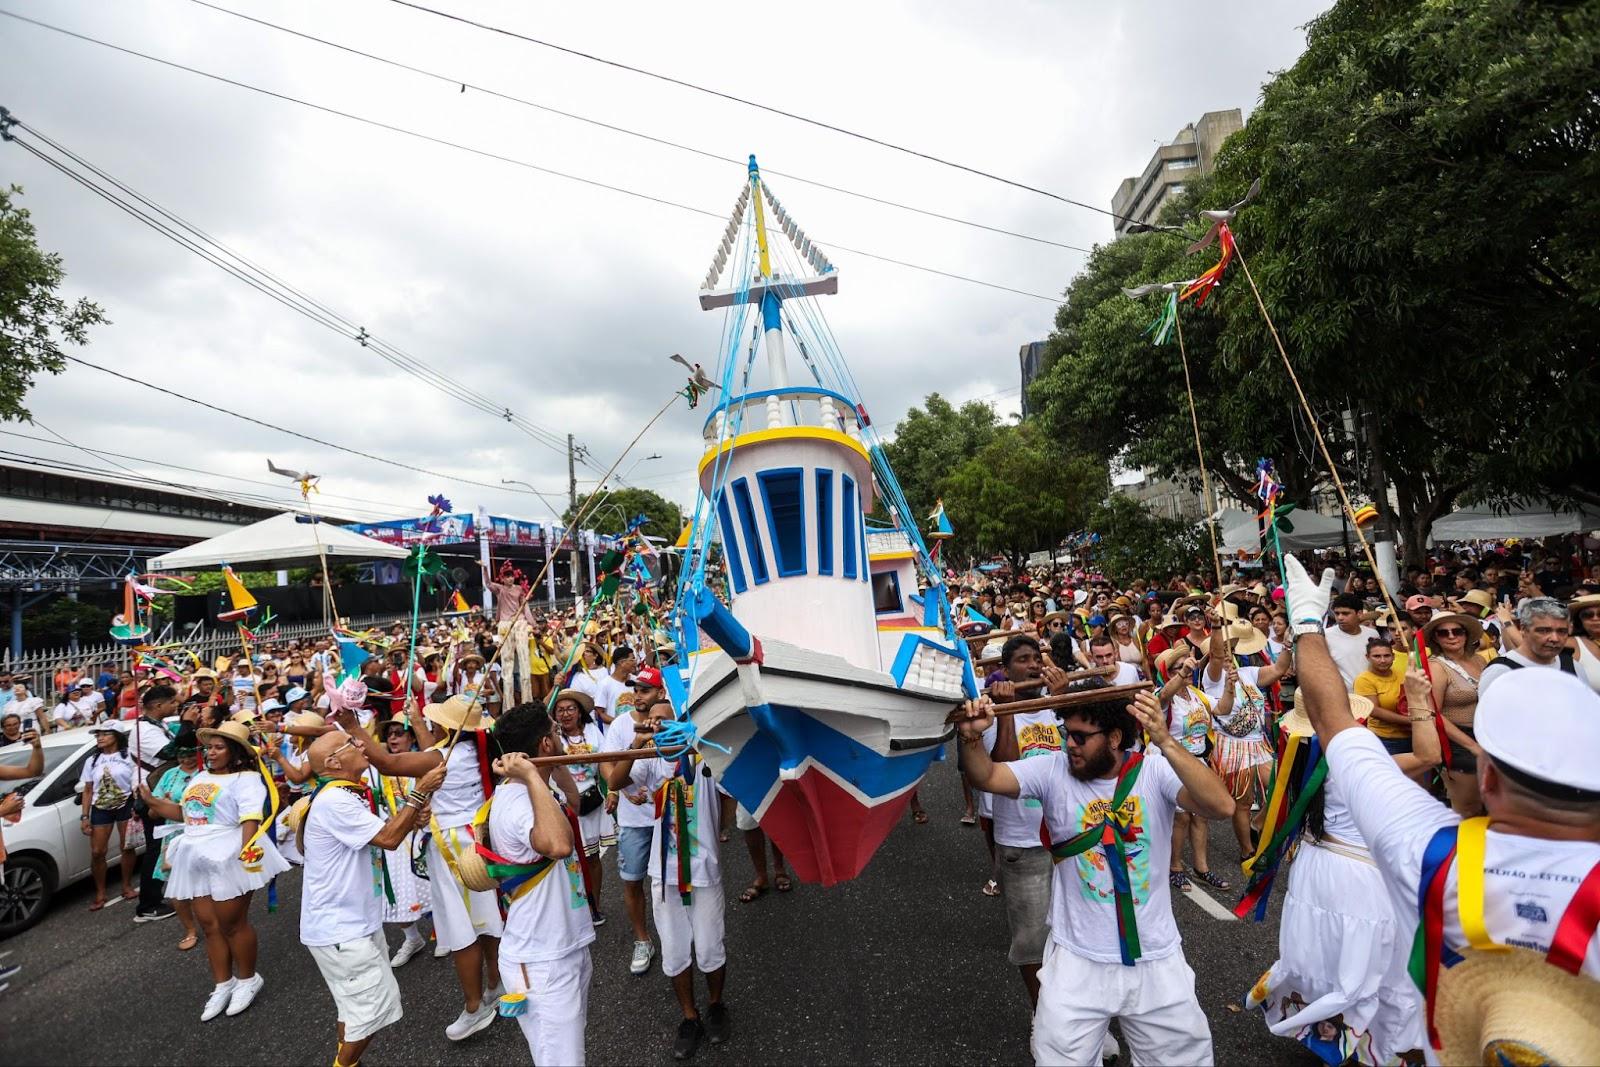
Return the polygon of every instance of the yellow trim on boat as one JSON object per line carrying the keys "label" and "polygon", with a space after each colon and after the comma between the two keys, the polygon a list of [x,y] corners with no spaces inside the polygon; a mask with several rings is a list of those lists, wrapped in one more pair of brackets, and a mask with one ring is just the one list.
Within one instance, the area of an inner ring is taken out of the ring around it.
{"label": "yellow trim on boat", "polygon": [[895,561],[915,558],[915,553],[909,549],[904,551],[900,551],[881,553],[869,553],[869,562],[888,561]]}
{"label": "yellow trim on boat", "polygon": [[817,440],[842,445],[854,451],[870,465],[871,459],[864,446],[843,432],[819,427],[779,427],[742,434],[723,443],[719,448],[707,451],[698,465],[698,473],[702,474],[722,453],[735,448],[771,441],[786,440]]}

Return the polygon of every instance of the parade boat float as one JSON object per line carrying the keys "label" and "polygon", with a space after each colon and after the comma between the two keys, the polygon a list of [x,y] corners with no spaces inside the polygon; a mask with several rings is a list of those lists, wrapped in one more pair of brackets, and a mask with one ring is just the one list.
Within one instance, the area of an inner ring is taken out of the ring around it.
{"label": "parade boat float", "polygon": [[[959,638],[939,569],[930,556],[815,297],[838,292],[838,272],[767,189],[752,155],[748,175],[700,293],[701,307],[726,315],[716,379],[698,369],[687,394],[692,405],[708,392],[716,401],[705,423],[699,494],[675,601],[676,666],[666,673],[669,692],[720,782],[773,838],[801,879],[830,886],[857,876],[903,813],[913,790],[951,737],[950,712],[978,689],[966,643]],[[788,358],[791,344],[813,382],[790,385]],[[765,355],[766,389],[750,388],[758,351]],[[888,524],[868,523],[880,501]]]}

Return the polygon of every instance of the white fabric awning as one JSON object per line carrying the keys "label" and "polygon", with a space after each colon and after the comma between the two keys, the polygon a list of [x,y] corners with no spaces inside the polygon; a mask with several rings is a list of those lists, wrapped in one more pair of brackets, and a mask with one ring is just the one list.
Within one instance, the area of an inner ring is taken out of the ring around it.
{"label": "white fabric awning", "polygon": [[351,560],[404,559],[408,554],[407,549],[378,541],[325,522],[298,521],[303,517],[293,513],[284,513],[151,559],[148,565],[152,571],[181,571],[215,569],[225,564],[235,566],[251,563],[253,569],[264,570],[314,565],[321,558]]}
{"label": "white fabric awning", "polygon": [[[1286,517],[1294,527],[1294,532],[1281,534],[1282,548],[1291,551],[1334,547],[1344,543],[1344,528],[1339,518],[1326,516],[1319,513],[1296,509]],[[1260,551],[1259,524],[1254,514],[1236,509],[1224,509],[1217,521],[1223,550],[1230,553],[1242,550],[1253,552]]]}
{"label": "white fabric awning", "polygon": [[1499,515],[1487,507],[1461,508],[1433,524],[1431,535],[1435,541],[1486,540],[1516,537],[1533,538],[1583,532],[1600,529],[1600,513],[1591,508],[1554,512],[1542,507],[1513,510]]}

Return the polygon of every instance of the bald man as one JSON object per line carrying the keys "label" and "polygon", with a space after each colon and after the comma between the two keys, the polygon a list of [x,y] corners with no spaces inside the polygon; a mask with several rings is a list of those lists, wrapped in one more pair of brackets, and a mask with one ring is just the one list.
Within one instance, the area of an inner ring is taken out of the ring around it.
{"label": "bald man", "polygon": [[403,1017],[399,989],[388,961],[389,953],[382,929],[384,909],[384,852],[397,846],[413,828],[428,822],[428,800],[444,779],[443,763],[426,773],[386,822],[379,815],[376,799],[362,778],[369,764],[361,746],[348,735],[338,730],[317,738],[307,751],[310,764],[323,783],[312,797],[301,823],[300,840],[305,859],[300,937],[312,955],[335,1001],[339,1029],[335,1066],[358,1064],[374,1033]]}

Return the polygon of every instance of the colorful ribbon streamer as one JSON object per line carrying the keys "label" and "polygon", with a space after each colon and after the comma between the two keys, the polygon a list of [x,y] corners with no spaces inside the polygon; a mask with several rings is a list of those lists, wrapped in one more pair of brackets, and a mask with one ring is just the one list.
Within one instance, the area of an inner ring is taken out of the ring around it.
{"label": "colorful ribbon streamer", "polygon": [[1218,262],[1200,275],[1183,290],[1178,297],[1179,301],[1185,301],[1194,295],[1196,307],[1203,306],[1211,291],[1218,285],[1225,270],[1235,253],[1235,243],[1229,227],[1225,222],[1219,222],[1215,228],[1221,252]]}
{"label": "colorful ribbon streamer", "polygon": [[1049,846],[1053,861],[1057,863],[1076,857],[1098,845],[1103,849],[1112,880],[1117,913],[1119,944],[1123,965],[1133,967],[1142,954],[1137,927],[1135,908],[1129,877],[1126,844],[1134,836],[1130,817],[1123,812],[1123,807],[1137,779],[1144,758],[1141,752],[1128,752],[1124,758],[1106,816],[1097,824],[1087,828],[1067,841]]}

